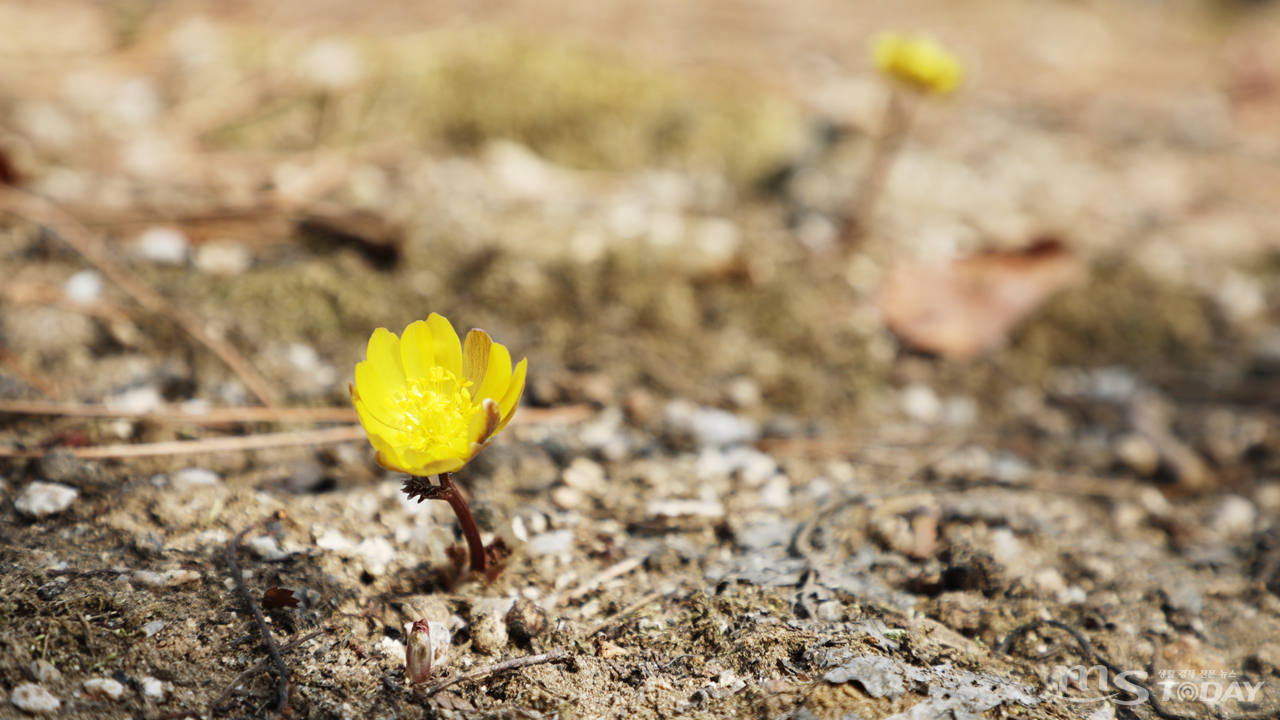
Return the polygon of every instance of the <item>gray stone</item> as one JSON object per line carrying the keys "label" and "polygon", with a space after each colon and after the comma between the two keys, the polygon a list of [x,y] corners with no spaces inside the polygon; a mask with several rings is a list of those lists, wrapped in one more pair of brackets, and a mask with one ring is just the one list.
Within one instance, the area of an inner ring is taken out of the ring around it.
{"label": "gray stone", "polygon": [[20,513],[30,518],[41,519],[67,510],[79,495],[79,490],[62,484],[37,481],[30,484],[15,501],[15,509]]}

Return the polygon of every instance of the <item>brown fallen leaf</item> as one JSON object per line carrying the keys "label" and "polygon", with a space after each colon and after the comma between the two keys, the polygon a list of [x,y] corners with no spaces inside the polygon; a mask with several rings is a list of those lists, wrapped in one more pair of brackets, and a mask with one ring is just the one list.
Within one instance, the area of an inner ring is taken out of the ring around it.
{"label": "brown fallen leaf", "polygon": [[286,607],[292,608],[299,606],[300,600],[293,595],[293,591],[279,587],[271,587],[265,591],[261,604],[264,609],[276,609]]}
{"label": "brown fallen leaf", "polygon": [[890,271],[873,298],[888,328],[912,348],[958,359],[972,358],[999,345],[1018,324],[1053,295],[1082,281],[1086,275],[1085,265],[1074,253],[1057,240],[1041,240],[1023,250],[979,253],[943,264],[920,263]]}

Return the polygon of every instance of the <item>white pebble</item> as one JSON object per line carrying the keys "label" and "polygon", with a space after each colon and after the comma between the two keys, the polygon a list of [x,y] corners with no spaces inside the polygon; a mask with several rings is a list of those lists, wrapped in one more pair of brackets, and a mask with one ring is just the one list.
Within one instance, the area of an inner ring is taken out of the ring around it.
{"label": "white pebble", "polygon": [[791,503],[790,483],[786,476],[779,474],[765,484],[760,491],[760,501],[763,506],[779,509],[788,507]]}
{"label": "white pebble", "polygon": [[354,548],[354,543],[340,532],[334,529],[325,529],[323,533],[318,536],[315,541],[316,546],[322,549],[327,550],[341,552],[347,552]]}
{"label": "white pebble", "polygon": [[145,624],[142,628],[145,636],[149,637],[157,633],[168,625],[163,621],[159,620],[155,620]]}
{"label": "white pebble", "polygon": [[365,568],[371,575],[380,576],[384,574],[387,566],[396,556],[396,551],[393,545],[385,538],[381,536],[375,536],[364,539],[354,548],[353,552],[363,557],[365,561]]}
{"label": "white pebble", "polygon": [[1152,475],[1158,470],[1161,460],[1159,452],[1152,442],[1144,436],[1136,433],[1128,433],[1121,436],[1115,441],[1114,452],[1117,458],[1137,474],[1143,477],[1148,477]]}
{"label": "white pebble", "polygon": [[84,682],[83,686],[85,693],[91,697],[98,698],[103,698],[115,701],[123,697],[124,691],[124,686],[116,680],[107,678],[94,678]]}
{"label": "white pebble", "polygon": [[165,692],[164,684],[157,678],[147,676],[140,679],[139,682],[143,695],[152,698],[163,699]]}
{"label": "white pebble", "polygon": [[404,643],[398,640],[388,637],[384,637],[374,645],[374,651],[387,657],[394,659],[397,663],[402,664],[405,662],[406,652],[406,647]]}
{"label": "white pebble", "polygon": [[224,276],[232,276],[240,274],[247,270],[252,264],[252,257],[248,249],[240,243],[229,241],[217,241],[201,244],[194,252],[193,262],[196,268],[202,272],[213,275]]}
{"label": "white pebble", "polygon": [[570,551],[576,541],[575,531],[568,529],[563,529],[535,535],[530,541],[526,549],[530,556],[535,557],[549,555],[556,555]]}
{"label": "white pebble", "polygon": [[245,543],[251,551],[260,558],[269,561],[279,560],[287,556],[281,548],[277,540],[273,536],[267,535],[254,537]]}
{"label": "white pebble", "polygon": [[723,517],[725,513],[724,505],[718,502],[681,499],[660,499],[650,501],[647,507],[647,515],[651,518],[658,518],[701,517],[716,518]]}
{"label": "white pebble", "polygon": [[1226,495],[1216,506],[1210,516],[1208,526],[1220,535],[1227,537],[1240,537],[1251,533],[1257,517],[1257,510],[1253,503],[1240,495]]}
{"label": "white pebble", "polygon": [[605,482],[605,470],[600,464],[587,458],[580,457],[573,460],[569,466],[562,473],[561,479],[566,486],[594,495],[603,494],[607,489]]}
{"label": "white pebble", "polygon": [[103,276],[97,271],[92,269],[86,269],[73,274],[66,282],[63,287],[65,297],[72,302],[84,304],[93,303],[100,298],[104,288]]}
{"label": "white pebble", "polygon": [[139,238],[136,246],[139,253],[146,259],[159,264],[178,265],[184,264],[187,258],[189,242],[184,234],[171,228],[161,227],[152,227],[145,231]]}
{"label": "white pebble", "polygon": [[104,404],[109,410],[133,413],[149,413],[160,409],[165,403],[159,389],[153,386],[141,386],[128,389],[114,395],[104,398]]}
{"label": "white pebble", "polygon": [[30,714],[53,714],[60,708],[61,702],[42,686],[34,683],[24,683],[14,688],[10,701],[13,705]]}
{"label": "white pebble", "polygon": [[78,490],[62,484],[37,481],[31,483],[15,501],[15,508],[19,513],[34,519],[41,519],[64,511],[69,508],[79,495]]}
{"label": "white pebble", "polygon": [[39,659],[30,664],[30,668],[35,679],[41,683],[54,683],[59,682],[62,678],[62,673],[51,663],[44,659]]}
{"label": "white pebble", "polygon": [[935,424],[941,420],[943,411],[942,403],[936,393],[931,387],[921,384],[913,384],[908,386],[901,391],[900,400],[901,410],[911,419],[922,424]]}
{"label": "white pebble", "polygon": [[185,468],[174,472],[171,476],[171,482],[175,488],[210,487],[220,484],[222,479],[218,473],[204,468]]}

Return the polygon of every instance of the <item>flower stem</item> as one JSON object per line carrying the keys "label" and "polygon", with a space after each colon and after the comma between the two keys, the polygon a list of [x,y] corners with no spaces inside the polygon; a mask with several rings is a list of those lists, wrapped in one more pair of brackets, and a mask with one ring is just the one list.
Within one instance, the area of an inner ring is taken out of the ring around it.
{"label": "flower stem", "polygon": [[450,505],[458,519],[469,548],[471,570],[487,578],[487,556],[476,521],[457,487],[451,479],[451,473],[441,473],[438,477],[442,492],[440,498],[446,500]]}

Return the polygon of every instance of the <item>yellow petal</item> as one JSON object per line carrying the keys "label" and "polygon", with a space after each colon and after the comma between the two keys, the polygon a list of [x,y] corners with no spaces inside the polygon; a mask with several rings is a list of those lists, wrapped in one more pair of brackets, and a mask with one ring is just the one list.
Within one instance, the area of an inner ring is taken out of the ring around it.
{"label": "yellow petal", "polygon": [[375,437],[385,440],[390,445],[397,444],[400,435],[403,431],[399,428],[386,422],[371,411],[367,403],[358,397],[353,403],[361,423],[371,440]]}
{"label": "yellow petal", "polygon": [[355,383],[359,396],[367,405],[371,413],[385,423],[394,427],[397,423],[391,422],[396,416],[388,404],[394,394],[403,388],[405,381],[399,355],[400,339],[384,328],[378,328],[373,334],[369,342],[366,361],[357,364],[355,371]]}
{"label": "yellow petal", "polygon": [[499,401],[503,398],[511,382],[511,361],[510,354],[506,347],[500,344],[494,343],[489,352],[488,367],[481,382],[477,383],[478,388],[473,394],[473,398],[479,400],[489,398]]}
{"label": "yellow petal", "polygon": [[436,313],[432,313],[426,321],[430,328],[434,351],[434,364],[443,367],[456,377],[462,377],[462,359],[461,344],[455,331],[449,321]]}
{"label": "yellow petal", "polygon": [[473,444],[485,442],[494,435],[501,420],[501,416],[498,403],[492,399],[483,399],[480,411],[472,416],[468,433],[469,443]]}
{"label": "yellow petal", "polygon": [[472,399],[478,397],[476,393],[484,379],[490,362],[490,352],[493,344],[491,339],[483,330],[476,328],[468,332],[463,347],[462,370],[462,378],[472,384]]}
{"label": "yellow petal", "polygon": [[525,384],[527,365],[527,358],[522,360],[517,364],[508,389],[499,404],[503,416],[494,434],[501,432],[506,426],[514,415],[519,403]]}
{"label": "yellow petal", "polygon": [[407,379],[420,379],[428,377],[430,368],[434,365],[434,349],[432,332],[429,325],[424,321],[419,320],[406,327],[401,339],[400,356]]}

